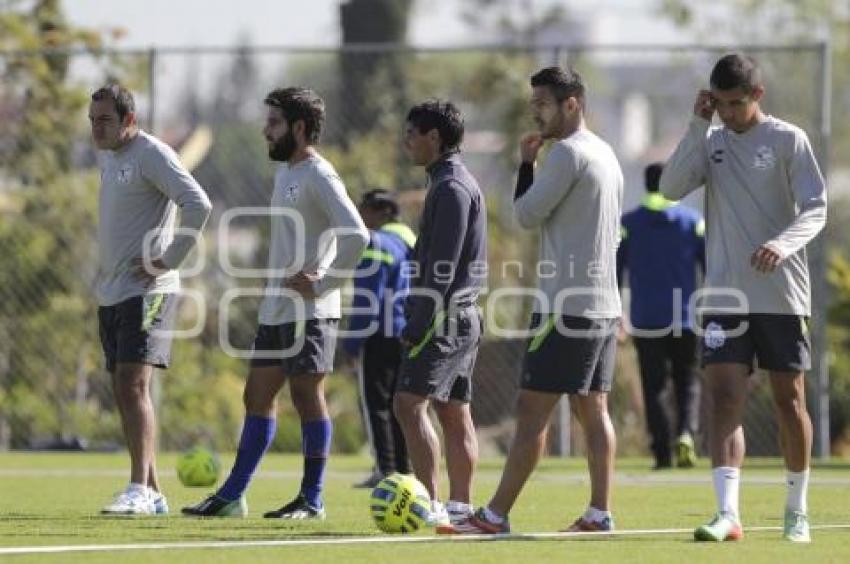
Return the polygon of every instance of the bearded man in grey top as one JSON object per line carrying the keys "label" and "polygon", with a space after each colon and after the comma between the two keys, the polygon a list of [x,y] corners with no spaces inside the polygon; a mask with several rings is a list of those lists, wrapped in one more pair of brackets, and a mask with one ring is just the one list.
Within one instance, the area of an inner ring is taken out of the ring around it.
{"label": "bearded man in grey top", "polygon": [[[709,541],[737,540],[743,536],[738,505],[740,475],[745,449],[742,421],[748,382],[755,358],[760,368],[768,371],[779,420],[780,440],[786,464],[788,488],[785,511],[784,538],[793,542],[810,542],[806,502],[812,434],[804,393],[804,371],[810,368],[810,347],[806,321],[811,314],[809,274],[804,246],[823,228],[826,218],[825,186],[806,134],[799,128],[762,112],[759,105],[765,91],[758,65],[752,58],[736,53],[722,57],[711,72],[710,89],[699,91],[688,129],[661,176],[660,189],[669,198],[677,199],[705,185],[706,243],[706,288],[712,291],[699,306],[702,313],[702,360],[713,406],[709,437],[718,512],[712,520],[695,530],[695,539]],[[715,110],[723,125],[710,127]]]}
{"label": "bearded man in grey top", "polygon": [[[616,345],[615,331],[622,311],[616,281],[616,253],[622,204],[623,176],[617,159],[610,146],[586,127],[584,116],[586,101],[585,86],[580,76],[573,71],[550,66],[532,76],[531,111],[540,131],[525,135],[520,143],[521,163],[514,200],[515,217],[522,228],[540,230],[540,268],[539,295],[532,318],[532,335],[524,359],[516,411],[516,431],[499,485],[490,502],[454,529],[459,533],[493,534],[510,532],[508,514],[543,453],[550,416],[563,394],[567,394],[581,424],[587,446],[591,488],[590,502],[584,513],[565,528],[572,532],[606,532],[614,528],[610,505],[616,439],[607,408],[607,396],[612,387]],[[553,141],[545,162],[535,171],[537,156],[545,140]]]}
{"label": "bearded man in grey top", "polygon": [[[211,210],[210,200],[170,147],[138,128],[133,95],[121,85],[110,85],[97,90],[92,96],[89,112],[94,145],[103,152],[98,155],[101,172],[98,233],[99,271],[97,287],[99,330],[107,367],[111,377],[131,460],[130,484],[102,509],[103,514],[164,514],[168,512],[167,501],[160,491],[155,462],[155,416],[150,394],[150,385],[154,367],[167,368],[170,359],[171,331],[176,313],[176,293],[180,290],[178,267],[195,244]],[[181,216],[181,230],[175,235],[176,214],[179,207]]]}
{"label": "bearded man in grey top", "polygon": [[290,87],[274,89],[264,100],[267,112],[263,134],[267,142],[269,159],[278,162],[271,201],[271,228],[268,264],[270,273],[258,317],[259,322],[243,397],[246,413],[236,458],[228,477],[214,494],[181,510],[185,515],[201,517],[226,517],[247,515],[246,492],[257,467],[276,436],[277,394],[287,383],[295,410],[301,421],[303,472],[300,489],[293,499],[278,509],[264,512],[264,518],[292,520],[324,519],[326,514],[322,494],[332,435],[332,422],[324,394],[325,376],[332,372],[338,322],[341,312],[341,287],[348,280],[368,240],[368,232],[338,173],[317,149],[325,120],[325,103],[317,93],[307,88]]}

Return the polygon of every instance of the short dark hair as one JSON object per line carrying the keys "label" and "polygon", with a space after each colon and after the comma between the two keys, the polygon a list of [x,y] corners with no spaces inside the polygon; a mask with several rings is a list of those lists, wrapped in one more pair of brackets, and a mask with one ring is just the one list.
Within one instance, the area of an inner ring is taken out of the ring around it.
{"label": "short dark hair", "polygon": [[758,64],[752,57],[739,53],[729,53],[717,61],[710,75],[710,87],[722,90],[728,90],[739,88],[748,93],[753,91],[757,87],[762,85],[762,75]]}
{"label": "short dark hair", "polygon": [[305,126],[305,139],[310,144],[317,143],[323,129],[325,117],[325,104],[321,97],[311,89],[300,87],[289,87],[272,90],[266,97],[264,103],[270,106],[279,108],[290,127],[298,121],[303,121]]}
{"label": "short dark hair", "polygon": [[103,86],[96,90],[91,96],[91,101],[98,101],[109,100],[113,101],[117,115],[122,120],[130,113],[135,113],[135,102],[132,93],[125,87],[117,83],[112,83]]}
{"label": "short dark hair", "polygon": [[659,189],[660,178],[663,172],[664,164],[660,162],[655,162],[650,164],[645,168],[644,173],[645,187],[647,192],[657,192]]}
{"label": "short dark hair", "polygon": [[456,149],[462,141],[464,133],[464,119],[458,108],[451,102],[438,99],[431,99],[414,106],[409,111],[406,120],[418,130],[421,135],[437,129],[441,142],[441,151]]}
{"label": "short dark hair", "polygon": [[399,215],[400,209],[394,194],[388,190],[379,188],[371,190],[365,193],[361,200],[361,206],[373,209],[386,211],[394,218]]}
{"label": "short dark hair", "polygon": [[558,102],[561,103],[571,97],[575,97],[583,109],[585,106],[585,97],[586,89],[581,77],[577,72],[570,68],[564,69],[558,66],[554,66],[541,69],[531,77],[530,81],[531,87],[547,87]]}

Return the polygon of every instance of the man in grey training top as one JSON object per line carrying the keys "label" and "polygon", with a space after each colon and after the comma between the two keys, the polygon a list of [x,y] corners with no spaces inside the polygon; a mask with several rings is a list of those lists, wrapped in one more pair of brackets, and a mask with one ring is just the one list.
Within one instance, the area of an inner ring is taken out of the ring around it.
{"label": "man in grey training top", "polygon": [[[549,417],[563,394],[567,394],[584,431],[591,485],[591,501],[585,512],[568,527],[569,531],[611,531],[614,526],[609,504],[615,452],[615,434],[607,409],[607,395],[612,386],[616,346],[615,330],[622,312],[616,278],[616,256],[624,179],[612,147],[587,129],[584,121],[585,89],[581,76],[572,71],[550,66],[532,76],[531,108],[540,132],[527,134],[520,143],[521,163],[514,200],[515,215],[522,228],[540,228],[541,239],[539,287],[544,303],[536,302],[532,322],[533,336],[526,351],[516,411],[516,431],[497,491],[488,504],[454,529],[461,533],[509,533],[509,512],[543,452]],[[535,174],[534,164],[544,139],[554,141],[544,164]]]}
{"label": "man in grey training top", "polygon": [[228,477],[215,493],[195,504],[181,509],[185,515],[204,517],[244,516],[248,512],[245,494],[255,471],[276,434],[277,394],[286,383],[301,423],[303,471],[299,490],[292,500],[277,509],[264,512],[264,518],[294,520],[321,520],[326,514],[322,495],[332,437],[332,423],[324,394],[325,376],[332,372],[338,322],[340,317],[340,287],[345,283],[368,241],[368,232],[333,165],[321,156],[317,148],[325,121],[325,104],[316,92],[306,88],[291,87],[272,90],[264,100],[267,111],[263,134],[267,142],[269,159],[278,162],[271,201],[271,236],[268,264],[270,274],[259,312],[259,323],[243,397],[246,413],[236,458]]}
{"label": "man in grey training top", "polygon": [[[699,91],[688,130],[664,170],[660,184],[661,191],[670,199],[678,199],[705,184],[707,289],[714,291],[700,305],[703,329],[702,358],[713,407],[710,429],[710,448],[718,510],[711,522],[694,530],[696,539],[711,541],[736,540],[743,536],[738,503],[740,472],[745,450],[742,422],[748,379],[757,358],[759,367],[768,371],[779,421],[780,440],[786,464],[788,489],[785,509],[784,538],[796,542],[810,541],[806,502],[812,434],[804,393],[804,372],[810,368],[810,346],[806,324],[811,313],[809,278],[805,247],[824,226],[826,218],[825,185],[806,135],[800,128],[763,113],[758,105],[765,91],[758,66],[753,59],[738,53],[721,57],[710,74],[710,90]],[[715,110],[724,125],[710,127]]]}
{"label": "man in grey training top", "polygon": [[[150,394],[150,386],[154,367],[167,368],[170,356],[171,339],[167,332],[172,329],[177,306],[176,293],[180,290],[178,267],[192,248],[210,213],[211,205],[204,191],[184,168],[171,148],[138,128],[133,95],[118,84],[104,87],[93,93],[89,113],[94,144],[100,151],[101,182],[98,225],[99,271],[97,288],[99,332],[131,460],[130,484],[102,509],[103,514],[163,514],[169,512],[166,500],[160,491],[155,462],[155,416]],[[175,235],[175,220],[179,206],[181,217],[181,232]]]}

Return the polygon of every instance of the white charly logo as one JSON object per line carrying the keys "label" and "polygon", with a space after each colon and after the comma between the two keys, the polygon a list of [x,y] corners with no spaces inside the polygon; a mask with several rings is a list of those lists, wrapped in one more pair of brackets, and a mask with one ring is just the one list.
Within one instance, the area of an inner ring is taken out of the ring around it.
{"label": "white charly logo", "polygon": [[756,151],[753,163],[754,168],[761,169],[761,170],[770,169],[774,167],[776,163],[776,157],[772,148],[764,145],[758,147]]}
{"label": "white charly logo", "polygon": [[118,170],[117,177],[118,182],[125,184],[129,183],[132,179],[133,173],[133,167],[129,164],[125,164]]}
{"label": "white charly logo", "polygon": [[726,333],[722,326],[715,322],[710,322],[706,327],[704,340],[707,347],[711,349],[717,349],[723,346],[726,340]]}

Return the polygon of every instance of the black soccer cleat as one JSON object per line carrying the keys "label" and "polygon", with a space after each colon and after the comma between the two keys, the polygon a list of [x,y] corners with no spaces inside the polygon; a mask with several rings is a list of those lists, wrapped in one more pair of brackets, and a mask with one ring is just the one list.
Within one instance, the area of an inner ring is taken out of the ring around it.
{"label": "black soccer cleat", "polygon": [[295,499],[277,510],[266,512],[262,517],[267,518],[301,520],[307,520],[312,519],[321,520],[325,519],[326,515],[324,507],[314,507],[307,502],[303,495],[299,493]]}
{"label": "black soccer cleat", "polygon": [[181,511],[183,515],[199,517],[245,517],[248,512],[247,504],[244,496],[240,496],[238,500],[230,501],[226,500],[213,493],[208,497],[197,504],[192,506],[183,507]]}

